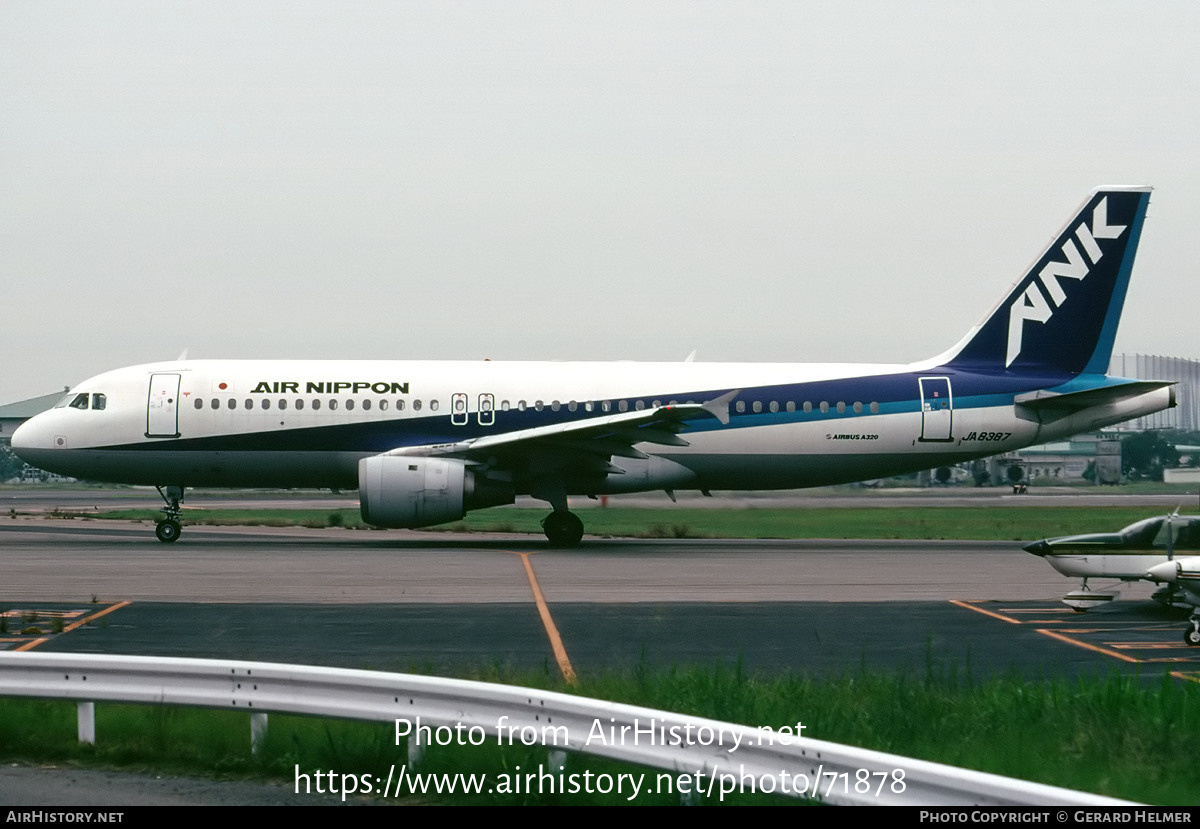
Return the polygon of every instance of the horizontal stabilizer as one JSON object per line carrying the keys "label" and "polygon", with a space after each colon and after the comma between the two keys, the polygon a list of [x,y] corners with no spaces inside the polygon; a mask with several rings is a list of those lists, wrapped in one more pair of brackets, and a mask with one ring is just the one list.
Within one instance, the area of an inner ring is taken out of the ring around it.
{"label": "horizontal stabilizer", "polygon": [[[1131,399],[1153,391],[1173,386],[1173,382],[1161,381],[1131,381],[1120,385],[1063,393],[1041,390],[1017,396],[1014,401],[1020,407],[1034,411],[1067,414],[1098,406],[1116,403]],[[1175,405],[1173,393],[1170,404]]]}

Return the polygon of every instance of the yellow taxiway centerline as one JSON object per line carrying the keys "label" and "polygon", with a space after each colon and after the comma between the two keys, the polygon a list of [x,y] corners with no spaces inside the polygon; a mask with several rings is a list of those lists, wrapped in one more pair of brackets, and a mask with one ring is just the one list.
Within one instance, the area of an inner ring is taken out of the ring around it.
{"label": "yellow taxiway centerline", "polygon": [[565,681],[572,685],[577,684],[577,676],[570,662],[560,635],[554,623],[534,572],[529,557],[532,553],[520,552],[515,554],[520,556],[544,627],[547,633],[554,655]]}

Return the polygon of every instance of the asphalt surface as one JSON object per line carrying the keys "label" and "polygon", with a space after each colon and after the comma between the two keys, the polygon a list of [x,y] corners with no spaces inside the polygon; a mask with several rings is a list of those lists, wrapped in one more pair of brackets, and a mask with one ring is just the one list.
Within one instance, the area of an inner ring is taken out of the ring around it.
{"label": "asphalt surface", "polygon": [[[1200,651],[1182,645],[1183,613],[1154,605],[1149,585],[1128,585],[1120,601],[1086,614],[1073,614],[1056,600],[1075,586],[1012,542],[748,541],[589,539],[575,551],[551,551],[537,538],[368,531],[189,527],[176,545],[159,545],[146,524],[19,517],[0,520],[0,607],[9,623],[0,635],[0,649],[209,657],[463,675],[480,669],[563,670],[564,659],[575,673],[630,670],[635,665],[684,666],[740,663],[746,670],[826,675],[860,671],[966,670],[975,678],[991,674],[1080,677],[1130,673],[1158,682],[1166,671],[1183,680],[1200,680]],[[275,786],[262,791],[180,784],[85,782],[88,772],[58,770],[52,775],[74,774],[77,805],[289,802]],[[41,795],[46,770],[0,770],[0,803],[67,806],[61,786]],[[551,648],[551,627],[564,645],[561,657]],[[549,622],[537,608],[536,594],[542,594]]]}

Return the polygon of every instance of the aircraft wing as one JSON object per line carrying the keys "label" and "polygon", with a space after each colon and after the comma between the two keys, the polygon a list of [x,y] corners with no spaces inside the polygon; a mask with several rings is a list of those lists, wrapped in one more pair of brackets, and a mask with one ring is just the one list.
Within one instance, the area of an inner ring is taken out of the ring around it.
{"label": "aircraft wing", "polygon": [[734,390],[707,402],[667,405],[636,411],[610,414],[493,435],[487,435],[453,443],[403,447],[383,453],[390,456],[454,457],[491,466],[513,457],[557,457],[562,465],[582,461],[591,461],[587,465],[599,472],[619,473],[623,471],[606,463],[610,457],[647,458],[646,454],[634,447],[640,443],[674,446],[687,446],[688,442],[678,435],[691,421],[712,418],[727,424],[729,403],[741,390]]}

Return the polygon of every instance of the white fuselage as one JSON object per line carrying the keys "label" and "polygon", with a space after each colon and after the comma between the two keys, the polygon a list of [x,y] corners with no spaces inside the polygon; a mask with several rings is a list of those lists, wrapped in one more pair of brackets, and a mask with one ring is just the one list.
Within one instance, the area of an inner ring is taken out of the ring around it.
{"label": "white fuselage", "polygon": [[[891,475],[1004,452],[1154,411],[1170,405],[1168,388],[1045,421],[1015,406],[1015,397],[1041,386],[1028,378],[950,370],[936,366],[805,364],[308,361],[204,360],[136,366],[98,375],[76,386],[57,407],[28,421],[14,436],[14,446],[26,460],[45,469],[80,478],[130,483],[224,486],[356,487],[360,459],[399,449],[459,443],[489,436],[686,403],[704,404],[727,394],[727,416],[689,419],[675,444],[636,443],[636,458],[613,454],[611,475],[563,469],[568,491],[579,495],[669,488],[764,489],[813,486]],[[521,459],[516,488],[555,459],[539,457],[537,447]]]}

